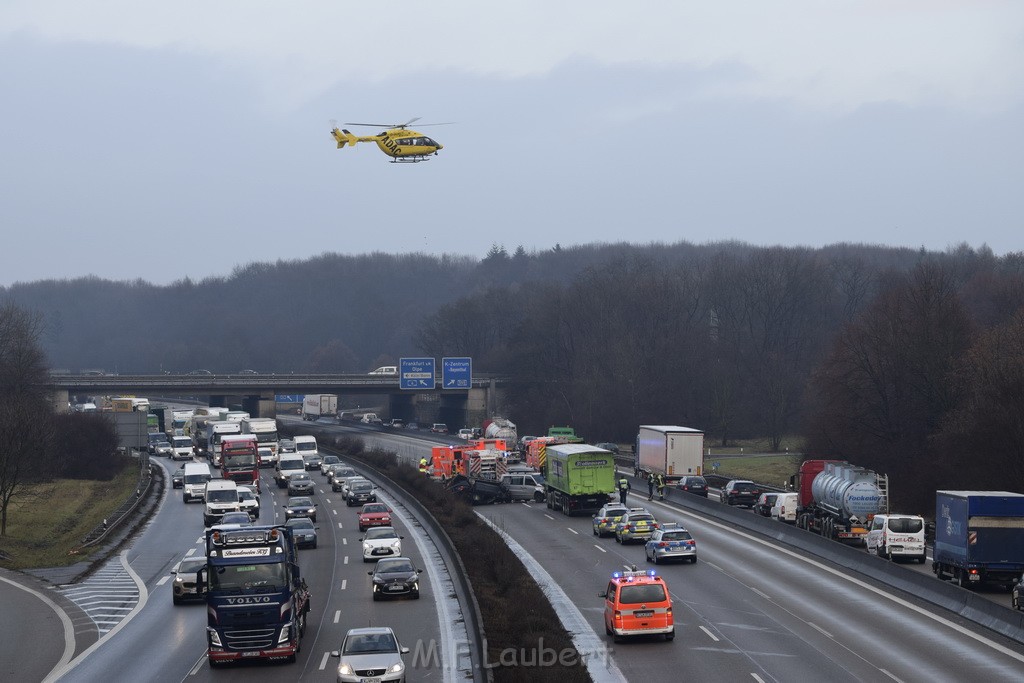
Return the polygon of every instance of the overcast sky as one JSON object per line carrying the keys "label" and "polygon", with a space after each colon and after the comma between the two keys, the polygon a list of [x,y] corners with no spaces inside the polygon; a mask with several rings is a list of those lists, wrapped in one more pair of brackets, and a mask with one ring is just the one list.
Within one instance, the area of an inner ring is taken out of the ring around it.
{"label": "overcast sky", "polygon": [[[856,242],[941,250],[964,242],[1002,254],[1023,249],[1024,183],[1024,3],[1019,0],[535,1],[457,1],[365,3],[293,0],[1,0],[0,5],[0,231],[0,284],[88,275],[162,283],[229,274],[235,265],[334,253],[415,252],[484,255],[493,244],[537,250],[595,242],[745,241],[754,244],[810,245]],[[394,164],[373,145],[336,150],[329,120],[400,123],[412,118],[455,124],[422,130],[446,146],[426,164]]]}

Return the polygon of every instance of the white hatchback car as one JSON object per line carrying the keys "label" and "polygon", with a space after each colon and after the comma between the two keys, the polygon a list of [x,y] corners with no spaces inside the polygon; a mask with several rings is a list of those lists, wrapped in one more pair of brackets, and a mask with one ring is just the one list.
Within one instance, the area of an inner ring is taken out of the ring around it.
{"label": "white hatchback car", "polygon": [[375,561],[384,557],[397,557],[402,555],[402,536],[398,535],[395,529],[389,526],[367,528],[365,536],[361,539],[363,562]]}

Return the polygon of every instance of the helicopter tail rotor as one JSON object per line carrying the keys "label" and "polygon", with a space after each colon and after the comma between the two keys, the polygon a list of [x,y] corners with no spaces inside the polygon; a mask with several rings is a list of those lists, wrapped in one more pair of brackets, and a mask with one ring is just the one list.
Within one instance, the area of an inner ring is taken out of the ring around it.
{"label": "helicopter tail rotor", "polygon": [[345,129],[340,130],[336,127],[332,129],[331,133],[337,143],[337,148],[341,149],[347,144],[354,147],[359,140],[349,131]]}

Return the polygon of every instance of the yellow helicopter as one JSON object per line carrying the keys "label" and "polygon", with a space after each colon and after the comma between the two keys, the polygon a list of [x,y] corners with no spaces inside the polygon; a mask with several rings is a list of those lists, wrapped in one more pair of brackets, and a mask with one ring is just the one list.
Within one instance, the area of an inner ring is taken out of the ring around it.
{"label": "yellow helicopter", "polygon": [[[359,142],[373,142],[386,154],[392,157],[391,163],[414,163],[428,160],[430,155],[435,155],[444,146],[425,135],[414,130],[408,129],[409,125],[420,119],[416,117],[403,124],[390,125],[384,124],[347,123],[343,125],[376,127],[386,129],[376,135],[368,136],[356,136],[346,129],[339,130],[336,125],[331,132],[339,149],[347,145],[354,146]],[[420,124],[423,125],[448,125],[448,123]]]}

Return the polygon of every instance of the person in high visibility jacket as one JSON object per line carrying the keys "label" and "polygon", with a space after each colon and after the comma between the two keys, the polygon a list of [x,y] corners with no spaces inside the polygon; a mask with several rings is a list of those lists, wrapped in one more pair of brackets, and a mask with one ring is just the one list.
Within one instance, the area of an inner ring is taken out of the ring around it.
{"label": "person in high visibility jacket", "polygon": [[626,504],[627,495],[630,488],[629,480],[623,475],[618,481],[618,488],[620,499],[620,503],[624,505]]}
{"label": "person in high visibility jacket", "polygon": [[428,471],[428,461],[426,458],[422,458],[419,462],[419,472],[426,474]]}

